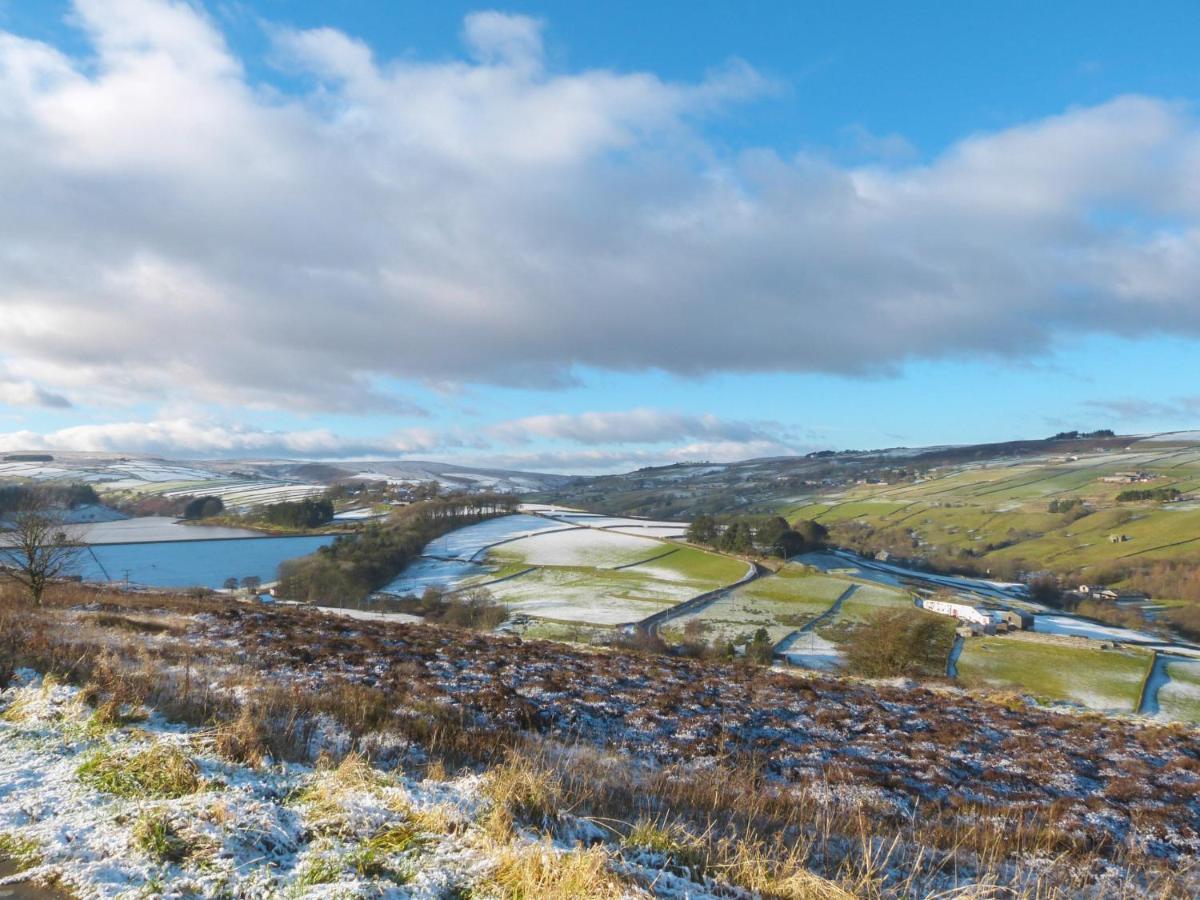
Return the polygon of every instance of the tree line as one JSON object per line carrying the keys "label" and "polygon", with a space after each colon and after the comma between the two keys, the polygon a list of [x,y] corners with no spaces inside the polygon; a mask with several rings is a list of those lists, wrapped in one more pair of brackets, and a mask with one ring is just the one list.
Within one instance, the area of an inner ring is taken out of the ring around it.
{"label": "tree line", "polygon": [[828,534],[824,526],[812,520],[802,520],[792,525],[782,516],[724,516],[700,515],[695,518],[687,532],[687,539],[694,543],[705,545],[724,552],[779,557],[785,559],[823,546]]}
{"label": "tree line", "polygon": [[485,493],[455,495],[419,502],[397,510],[387,522],[370,524],[354,534],[342,535],[311,555],[282,564],[277,594],[286,598],[307,602],[355,606],[392,581],[410,562],[418,557],[429,542],[457,528],[497,516],[515,512],[519,500],[511,494]]}

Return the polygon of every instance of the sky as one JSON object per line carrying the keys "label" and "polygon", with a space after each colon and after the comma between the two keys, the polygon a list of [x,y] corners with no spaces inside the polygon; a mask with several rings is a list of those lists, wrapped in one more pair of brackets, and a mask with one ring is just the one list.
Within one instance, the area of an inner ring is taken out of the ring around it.
{"label": "sky", "polygon": [[96,450],[182,457],[416,458],[557,472],[605,472],[685,460],[722,461],[814,451],[994,441],[1105,427],[1134,434],[1200,426],[1200,61],[1200,21],[1191,3],[654,2],[480,4],[301,0],[0,0],[0,449]]}

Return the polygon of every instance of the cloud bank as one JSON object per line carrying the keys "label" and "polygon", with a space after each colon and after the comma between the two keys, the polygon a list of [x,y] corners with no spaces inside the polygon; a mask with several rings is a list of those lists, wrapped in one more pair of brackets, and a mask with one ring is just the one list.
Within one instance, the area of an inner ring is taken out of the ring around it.
{"label": "cloud bank", "polygon": [[550,385],[568,383],[578,365],[602,370],[886,372],[914,358],[1036,355],[1067,334],[1200,334],[1200,130],[1187,106],[1133,95],[960,141],[930,161],[846,167],[813,154],[755,150],[729,156],[705,132],[722,111],[772,88],[746,63],[729,62],[698,83],[671,82],[650,72],[562,71],[546,65],[540,21],[489,11],[465,19],[462,59],[435,62],[380,60],[365,42],[335,30],[273,31],[273,59],[304,87],[291,94],[252,79],[212,17],[181,1],[77,0],[73,13],[92,54],[78,59],[38,40],[0,33],[0,359],[35,396],[153,402],[167,397],[298,410],[413,411],[384,381]]}
{"label": "cloud bank", "polygon": [[[28,430],[0,433],[0,452],[28,450],[137,453],[176,458],[219,458],[274,457],[316,459],[395,458],[422,454],[482,465],[574,472],[602,471],[685,460],[730,461],[752,457],[795,453],[798,445],[775,423],[758,424],[726,421],[713,416],[690,416],[672,411],[641,409],[624,412],[601,412],[519,419],[498,423],[479,433],[467,433],[461,428],[409,428],[376,438],[348,437],[327,429],[275,430],[184,417],[73,426],[45,433]],[[535,441],[541,449],[522,449]],[[613,444],[635,445],[616,449]]]}

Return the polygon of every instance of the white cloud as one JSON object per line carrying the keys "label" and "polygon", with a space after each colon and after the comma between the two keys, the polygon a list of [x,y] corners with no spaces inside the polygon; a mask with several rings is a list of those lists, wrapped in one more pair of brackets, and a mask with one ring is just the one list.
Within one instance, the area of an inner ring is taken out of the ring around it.
{"label": "white cloud", "polygon": [[442,435],[423,429],[412,429],[383,439],[365,440],[341,436],[327,429],[276,431],[181,418],[142,422],[126,422],[73,426],[45,434],[28,431],[0,433],[0,451],[39,450],[144,453],[178,458],[263,456],[268,457],[328,458],[378,456],[397,456],[445,447]]}
{"label": "white cloud", "polygon": [[46,390],[34,382],[26,380],[11,380],[0,376],[0,405],[45,407],[52,408],[66,408],[72,405],[66,397]]}
{"label": "white cloud", "polygon": [[676,412],[644,408],[636,410],[532,416],[504,422],[487,429],[488,434],[495,439],[511,443],[524,443],[536,439],[563,440],[586,444],[621,443],[659,443],[691,437],[703,437],[737,441],[768,439],[770,427],[778,430],[780,426],[723,420],[713,415],[688,415]]}
{"label": "white cloud", "polygon": [[78,0],[75,14],[96,56],[77,60],[41,42],[0,32],[0,353],[51,393],[89,390],[124,400],[187,400],[311,409],[408,409],[379,385],[387,379],[548,385],[566,383],[576,365],[615,370],[885,372],[908,359],[1040,353],[1062,335],[1083,332],[1200,334],[1200,129],[1187,107],[1148,97],[1124,97],[994,133],[972,135],[924,164],[837,167],[813,155],[754,150],[729,158],[703,136],[705,117],[770,87],[747,65],[734,63],[698,83],[676,83],[647,72],[555,71],[542,60],[540,22],[499,13],[475,13],[463,27],[469,58],[434,62],[378,60],[364,42],[330,29],[276,33],[277,55],[313,84],[294,97],[253,81],[212,21],[189,4],[162,0]]}

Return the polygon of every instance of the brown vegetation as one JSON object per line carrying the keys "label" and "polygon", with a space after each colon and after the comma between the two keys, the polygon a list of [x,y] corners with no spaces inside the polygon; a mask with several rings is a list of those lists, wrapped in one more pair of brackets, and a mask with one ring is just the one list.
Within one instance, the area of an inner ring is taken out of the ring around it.
{"label": "brown vegetation", "polygon": [[[1186,893],[1197,835],[1200,753],[1195,730],[1060,714],[1013,703],[993,703],[966,694],[779,673],[658,656],[581,650],[442,627],[355,621],[302,608],[269,608],[196,597],[105,593],[63,585],[43,609],[0,604],[0,675],[24,665],[87,684],[94,703],[150,704],[172,718],[202,725],[217,722],[216,746],[233,759],[308,758],[325,723],[334,722],[351,748],[379,764],[491,767],[488,783],[501,839],[506,821],[553,832],[563,811],[609,823],[623,833],[648,820],[668,830],[679,847],[661,846],[684,869],[779,896],[831,896],[843,889],[865,896],[922,894],[916,886],[961,878],[1026,890],[1083,888],[1120,897],[1118,877],[1138,890]],[[131,629],[120,623],[156,621],[168,627]],[[102,768],[125,777],[129,759]],[[1036,871],[1023,865],[1034,856],[1044,861]]]}

